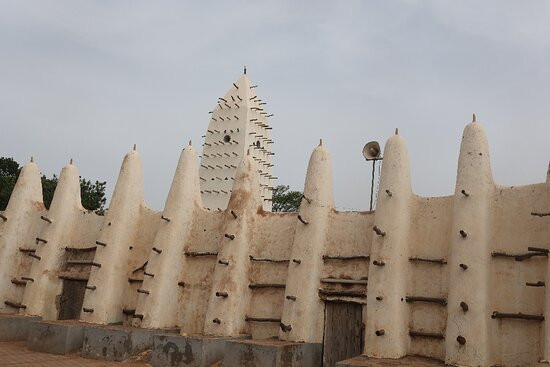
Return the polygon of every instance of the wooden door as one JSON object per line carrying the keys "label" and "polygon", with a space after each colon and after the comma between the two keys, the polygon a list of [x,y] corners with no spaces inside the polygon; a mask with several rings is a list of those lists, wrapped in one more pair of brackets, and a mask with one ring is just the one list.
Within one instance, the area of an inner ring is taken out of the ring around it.
{"label": "wooden door", "polygon": [[323,350],[323,367],[335,367],[336,363],[340,361],[360,355],[363,349],[363,335],[362,304],[339,302],[325,302],[325,309],[324,345]]}
{"label": "wooden door", "polygon": [[60,305],[58,319],[61,320],[69,320],[74,319],[78,320],[80,317],[80,312],[83,305],[84,296],[86,289],[87,281],[68,280],[64,279],[63,282],[63,290],[60,299]]}

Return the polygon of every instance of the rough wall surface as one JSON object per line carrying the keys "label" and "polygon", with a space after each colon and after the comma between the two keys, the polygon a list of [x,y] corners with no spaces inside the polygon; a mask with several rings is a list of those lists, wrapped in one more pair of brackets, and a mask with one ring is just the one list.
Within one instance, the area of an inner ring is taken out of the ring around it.
{"label": "rough wall surface", "polygon": [[134,149],[125,156],[109,209],[104,216],[87,212],[81,207],[76,167],[71,164],[64,168],[49,211],[42,204],[39,170],[33,162],[24,167],[0,224],[0,312],[38,315],[50,320],[59,318],[65,304],[77,301],[64,298],[64,279],[80,279],[86,286],[79,319],[102,324],[119,322],[149,328],[181,327],[182,333],[222,336],[252,335],[255,339],[273,337],[288,341],[319,343],[323,341],[324,305],[327,300],[361,303],[365,328],[364,354],[380,358],[397,358],[412,354],[437,358],[451,364],[468,366],[523,365],[550,358],[550,333],[545,318],[550,312],[550,297],[546,291],[548,260],[550,182],[511,188],[499,186],[492,179],[487,141],[481,126],[475,121],[464,128],[454,196],[431,198],[417,196],[412,192],[406,143],[400,135],[391,136],[386,143],[377,210],[370,212],[340,212],[334,209],[330,155],[322,143],[313,151],[309,164],[299,213],[274,213],[264,210],[257,162],[252,154],[244,156],[237,170],[226,210],[209,211],[203,207],[198,156],[191,145],[183,149],[163,212],[148,210],[143,195],[143,176],[139,154]]}
{"label": "rough wall surface", "polygon": [[245,155],[250,154],[257,163],[257,167],[259,174],[260,195],[263,207],[266,211],[270,211],[272,206],[272,180],[276,178],[272,176],[272,141],[270,132],[271,128],[268,123],[269,114],[264,110],[266,102],[259,98],[255,91],[257,86],[252,85],[246,72],[235,82],[225,96],[218,99],[217,103],[211,114],[209,125],[205,136],[204,146],[200,168],[200,179],[201,193],[204,207],[210,210],[222,210],[227,208],[235,179],[237,168]]}

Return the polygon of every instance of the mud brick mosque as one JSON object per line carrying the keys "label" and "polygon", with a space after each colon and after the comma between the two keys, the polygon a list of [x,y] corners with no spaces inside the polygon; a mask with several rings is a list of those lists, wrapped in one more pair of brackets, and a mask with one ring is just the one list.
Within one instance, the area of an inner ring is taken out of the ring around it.
{"label": "mud brick mosque", "polygon": [[77,351],[89,358],[123,360],[150,348],[152,366],[327,366],[374,366],[380,363],[413,366],[532,366],[550,360],[550,294],[544,286],[550,282],[548,255],[550,247],[550,181],[523,186],[505,187],[493,182],[488,143],[480,122],[467,123],[462,137],[454,196],[421,197],[412,192],[406,142],[397,132],[386,140],[376,211],[338,211],[334,207],[331,158],[322,142],[313,149],[307,170],[300,210],[288,213],[271,212],[273,181],[272,145],[268,113],[247,75],[242,75],[218,101],[211,114],[200,160],[191,143],[182,151],[163,212],[151,210],[145,204],[141,158],[135,147],[124,157],[111,202],[104,215],[85,210],[81,204],[78,169],[71,163],[62,169],[50,209],[44,208],[39,168],[33,161],[24,165],[6,210],[0,213],[0,340],[27,340],[28,349],[64,354]]}

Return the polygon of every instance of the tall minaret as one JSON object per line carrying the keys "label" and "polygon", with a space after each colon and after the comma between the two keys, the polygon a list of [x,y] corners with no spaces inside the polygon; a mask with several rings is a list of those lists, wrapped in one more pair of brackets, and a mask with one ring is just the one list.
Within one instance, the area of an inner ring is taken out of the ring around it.
{"label": "tall minaret", "polygon": [[274,142],[270,137],[270,129],[267,120],[271,115],[264,111],[265,103],[256,94],[256,86],[251,84],[244,68],[244,73],[232,86],[223,98],[219,98],[216,107],[211,113],[211,117],[206,134],[200,169],[200,186],[204,207],[210,210],[226,210],[233,186],[236,170],[248,150],[257,164],[260,177],[260,193],[263,203],[264,210],[270,211],[272,207],[272,180],[277,178],[272,176],[272,157],[271,146]]}

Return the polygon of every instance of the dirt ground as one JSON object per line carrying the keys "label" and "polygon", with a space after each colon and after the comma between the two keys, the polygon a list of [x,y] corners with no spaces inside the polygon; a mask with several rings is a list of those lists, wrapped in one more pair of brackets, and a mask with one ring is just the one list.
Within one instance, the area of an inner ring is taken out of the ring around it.
{"label": "dirt ground", "polygon": [[425,367],[443,367],[444,363],[436,360],[425,358],[411,356],[396,360],[382,359],[371,359],[364,356],[360,356],[347,361],[347,364],[344,366],[382,367],[398,366]]}

